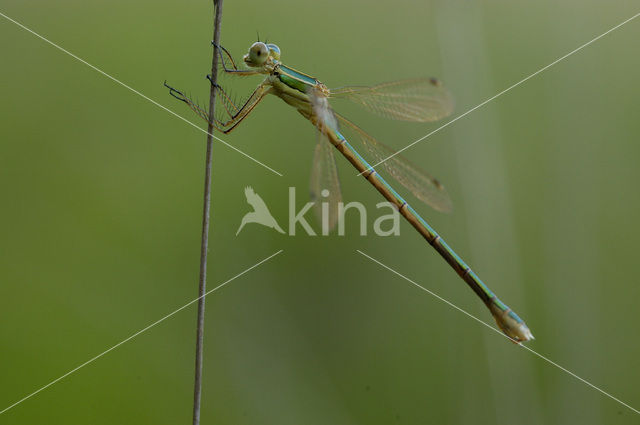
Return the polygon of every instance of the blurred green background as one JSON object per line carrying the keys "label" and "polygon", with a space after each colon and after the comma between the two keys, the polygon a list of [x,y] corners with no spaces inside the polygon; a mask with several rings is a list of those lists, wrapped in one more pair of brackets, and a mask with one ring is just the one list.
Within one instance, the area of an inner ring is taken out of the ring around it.
{"label": "blurred green background", "polygon": [[[354,225],[345,237],[287,236],[253,224],[234,236],[241,218],[249,209],[242,189],[251,184],[285,226],[289,185],[297,188],[299,206],[306,202],[314,129],[280,99],[268,98],[233,134],[220,137],[284,174],[281,178],[219,143],[215,144],[213,215],[209,283],[211,289],[280,249],[285,252],[208,296],[202,424],[638,424],[635,413],[357,254],[358,248],[489,323],[494,323],[482,304],[448,266],[405,222],[398,237],[358,236]],[[193,299],[197,293],[205,135],[0,16],[0,228],[0,410]],[[638,247],[640,232],[638,81],[640,23],[637,19],[413,147],[407,154],[444,182],[455,204],[453,214],[444,215],[409,200],[504,301],[524,317],[537,339],[528,346],[635,407],[640,407]],[[225,1],[221,40],[238,59],[259,34],[282,47],[284,61],[333,87],[417,76],[439,76],[454,93],[458,115],[638,12],[636,1],[535,2],[396,1],[387,5],[361,1],[303,1],[237,2]],[[212,6],[208,1],[3,1],[0,11],[204,128],[186,107],[168,96],[164,79],[207,102]],[[191,423],[195,304],[0,416],[1,424]],[[398,149],[440,124],[398,124],[355,111],[355,122]],[[345,201],[361,201],[373,212],[380,196],[338,157]],[[238,83],[239,91],[258,83],[258,78]]]}

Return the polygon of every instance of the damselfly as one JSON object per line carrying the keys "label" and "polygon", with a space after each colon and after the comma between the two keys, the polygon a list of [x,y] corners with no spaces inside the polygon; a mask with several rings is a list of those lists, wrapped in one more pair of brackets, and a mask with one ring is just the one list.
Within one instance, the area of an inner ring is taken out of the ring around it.
{"label": "damselfly", "polygon": [[[452,209],[450,199],[441,183],[375,139],[343,116],[334,112],[329,105],[330,98],[348,98],[372,112],[393,119],[418,122],[430,122],[446,117],[453,109],[452,97],[439,80],[432,78],[420,78],[390,82],[372,86],[354,86],[331,90],[318,80],[283,64],[279,46],[256,41],[243,58],[247,69],[239,69],[228,51],[220,46],[216,46],[225,73],[239,76],[264,75],[264,79],[243,104],[237,105],[221,87],[217,86],[225,118],[214,118],[213,127],[228,134],[250,113],[267,94],[276,95],[294,108],[317,127],[319,135],[315,149],[311,183],[312,196],[319,200],[323,189],[329,206],[329,227],[333,227],[338,219],[341,194],[332,145],[390,202],[396,206],[403,217],[413,226],[485,303],[501,330],[516,343],[533,339],[533,335],[522,319],[499,299],[416,211],[392,188],[354,148],[341,133],[340,126],[351,131],[364,148],[367,154],[396,180],[418,198],[440,212]],[[204,120],[209,122],[209,113],[183,93],[167,85],[172,95],[185,103]]]}

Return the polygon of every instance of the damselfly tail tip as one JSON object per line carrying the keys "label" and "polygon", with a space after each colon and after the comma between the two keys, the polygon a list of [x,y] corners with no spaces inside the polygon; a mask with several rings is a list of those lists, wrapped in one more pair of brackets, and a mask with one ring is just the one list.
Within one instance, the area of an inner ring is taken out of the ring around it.
{"label": "damselfly tail tip", "polygon": [[521,344],[524,342],[530,341],[535,339],[532,333],[525,323],[523,322],[509,328],[501,327],[504,333],[517,344]]}
{"label": "damselfly tail tip", "polygon": [[509,308],[502,303],[490,302],[488,306],[498,326],[507,337],[517,344],[528,341],[533,340],[534,338],[533,334],[523,320]]}
{"label": "damselfly tail tip", "polygon": [[529,329],[526,325],[523,325],[522,334],[523,338],[525,338],[524,341],[528,341],[536,339],[535,338]]}

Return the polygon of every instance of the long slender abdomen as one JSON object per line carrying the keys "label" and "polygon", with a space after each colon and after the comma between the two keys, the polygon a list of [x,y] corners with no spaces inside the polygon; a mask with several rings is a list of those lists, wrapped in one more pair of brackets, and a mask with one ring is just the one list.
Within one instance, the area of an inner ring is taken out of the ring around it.
{"label": "long slender abdomen", "polygon": [[511,339],[515,342],[521,342],[531,340],[533,336],[523,320],[497,297],[480,279],[470,268],[420,215],[366,162],[337,130],[327,132],[329,138],[334,145],[345,157],[384,197],[388,201],[395,205],[401,214],[427,241],[431,245],[482,300],[490,311],[500,329]]}

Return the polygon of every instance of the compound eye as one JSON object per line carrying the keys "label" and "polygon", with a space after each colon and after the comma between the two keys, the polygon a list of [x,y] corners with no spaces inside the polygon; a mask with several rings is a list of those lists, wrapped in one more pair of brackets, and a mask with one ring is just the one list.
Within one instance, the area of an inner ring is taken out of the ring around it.
{"label": "compound eye", "polygon": [[249,52],[249,62],[254,66],[259,66],[263,65],[266,61],[269,55],[269,50],[266,44],[261,42],[256,42],[250,47]]}
{"label": "compound eye", "polygon": [[269,49],[270,55],[276,60],[280,60],[280,57],[281,53],[280,49],[277,45],[273,44],[267,44],[267,46]]}

